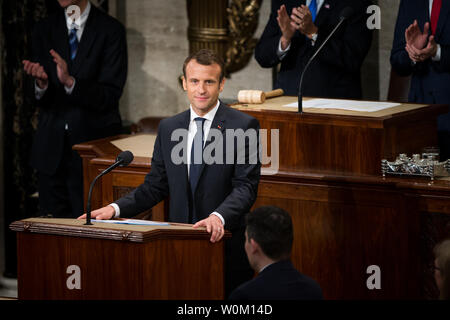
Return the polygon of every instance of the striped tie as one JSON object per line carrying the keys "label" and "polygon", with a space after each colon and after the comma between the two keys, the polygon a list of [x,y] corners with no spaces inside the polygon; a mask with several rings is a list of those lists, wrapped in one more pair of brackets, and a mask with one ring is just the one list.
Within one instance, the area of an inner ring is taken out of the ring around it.
{"label": "striped tie", "polygon": [[78,45],[77,30],[76,28],[72,28],[70,31],[69,37],[70,51],[71,60],[73,61],[75,58],[77,54]]}

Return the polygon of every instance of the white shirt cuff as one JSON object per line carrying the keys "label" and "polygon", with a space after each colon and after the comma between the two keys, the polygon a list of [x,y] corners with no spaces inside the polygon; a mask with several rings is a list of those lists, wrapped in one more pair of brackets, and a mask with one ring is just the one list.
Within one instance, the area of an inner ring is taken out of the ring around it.
{"label": "white shirt cuff", "polygon": [[432,61],[440,61],[441,59],[441,47],[438,43],[437,45],[437,49],[436,54],[433,58],[432,56]]}
{"label": "white shirt cuff", "polygon": [[72,87],[69,88],[69,87],[64,86],[65,90],[68,95],[72,94],[73,91],[75,86],[76,82],[75,78],[72,77],[73,81],[73,83]]}
{"label": "white shirt cuff", "polygon": [[281,61],[284,57],[285,57],[290,48],[291,44],[288,45],[286,49],[283,50],[281,47],[281,38],[280,38],[278,47],[277,51],[277,55]]}
{"label": "white shirt cuff", "polygon": [[48,86],[42,89],[38,86],[36,80],[35,82],[35,96],[37,100],[40,100],[43,96],[48,88]]}
{"label": "white shirt cuff", "polygon": [[318,36],[318,34],[316,33],[312,35],[312,40],[311,38],[312,46],[314,46],[317,40]]}
{"label": "white shirt cuff", "polygon": [[115,215],[111,218],[119,218],[120,216],[120,209],[118,205],[114,203],[111,203],[110,206],[112,206],[114,208],[115,212]]}
{"label": "white shirt cuff", "polygon": [[221,214],[217,212],[213,212],[213,213],[210,214],[212,215],[216,215],[221,221],[224,226],[225,224],[225,223],[224,219]]}

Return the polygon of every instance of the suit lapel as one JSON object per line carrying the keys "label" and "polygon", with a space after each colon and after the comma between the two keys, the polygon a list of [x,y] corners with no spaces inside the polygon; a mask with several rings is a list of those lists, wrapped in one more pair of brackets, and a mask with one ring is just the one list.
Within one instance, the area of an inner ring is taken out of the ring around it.
{"label": "suit lapel", "polygon": [[[182,165],[176,166],[177,170],[178,170],[177,174],[180,178],[180,183],[182,183],[185,190],[186,188],[186,194],[188,191],[188,180],[187,161],[185,161]],[[179,121],[175,124],[174,130],[177,129],[184,129],[188,130],[189,129],[190,117],[190,110],[188,110],[181,114]],[[187,137],[186,135],[186,139],[183,140],[183,150],[187,150]],[[190,156],[188,153],[185,160],[187,160]],[[175,144],[178,144],[175,141],[171,148],[173,148]]]}
{"label": "suit lapel", "polygon": [[439,15],[435,36],[435,40],[438,42],[440,38],[441,33],[443,32],[444,28],[450,9],[450,1],[444,1],[446,0],[442,1],[442,6]]}
{"label": "suit lapel", "polygon": [[[224,113],[224,109],[225,107],[221,104],[220,104],[216,114],[211,125],[211,127],[205,144],[205,148],[211,144],[212,134],[213,130],[218,130],[222,133],[222,136],[225,131],[225,123],[226,121]],[[204,162],[205,162],[209,162],[210,158],[211,160],[211,155],[207,154]],[[201,168],[201,172],[203,171],[205,164],[206,163],[203,163],[202,167]],[[215,145],[218,141],[214,141]],[[224,139],[223,138],[222,142],[226,140]]]}
{"label": "suit lapel", "polygon": [[96,19],[97,13],[98,15],[97,8],[92,4],[89,14],[82,36],[79,43],[78,48],[77,54],[75,59],[73,62],[72,73],[76,76],[86,57],[89,52],[91,47],[93,44],[97,34],[98,24],[98,19]]}
{"label": "suit lapel", "polygon": [[321,8],[320,9],[318,14],[314,23],[316,26],[320,26],[322,22],[328,16],[331,11],[329,10],[333,9],[334,5],[333,1],[331,0],[325,0]]}
{"label": "suit lapel", "polygon": [[[55,31],[53,34],[52,44],[53,46],[51,49],[55,50],[70,66],[70,53],[68,31],[64,12],[61,8],[60,13],[57,14],[56,18],[56,22]],[[53,64],[53,68],[51,68],[54,78],[54,79],[58,79],[57,76],[56,65],[53,61],[53,59],[50,55],[50,53],[48,53]]]}

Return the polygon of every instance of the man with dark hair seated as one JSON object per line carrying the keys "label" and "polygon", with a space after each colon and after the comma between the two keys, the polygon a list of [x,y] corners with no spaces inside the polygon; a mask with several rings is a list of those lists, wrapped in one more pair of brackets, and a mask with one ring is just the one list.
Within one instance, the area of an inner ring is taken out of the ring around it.
{"label": "man with dark hair seated", "polygon": [[285,210],[272,206],[265,206],[257,209],[247,215],[246,220],[246,235],[245,248],[250,265],[258,274],[255,278],[243,284],[233,291],[228,299],[233,300],[298,300],[303,299],[312,300],[323,299],[322,291],[317,282],[301,273],[295,269],[290,260],[293,241],[293,229],[291,217]]}

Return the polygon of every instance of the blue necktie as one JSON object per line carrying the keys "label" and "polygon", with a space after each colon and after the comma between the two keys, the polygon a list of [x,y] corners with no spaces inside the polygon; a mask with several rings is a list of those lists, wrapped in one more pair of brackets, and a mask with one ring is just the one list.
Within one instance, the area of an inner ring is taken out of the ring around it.
{"label": "blue necktie", "polygon": [[312,21],[315,22],[316,17],[317,13],[317,4],[316,0],[311,0],[311,2],[309,6],[309,9],[311,13],[312,17]]}
{"label": "blue necktie", "polygon": [[191,161],[189,174],[189,178],[191,187],[191,191],[194,192],[199,178],[200,172],[201,167],[203,162],[203,143],[204,145],[203,128],[204,122],[206,119],[198,117],[194,119],[197,126],[197,131],[194,137],[191,150]]}
{"label": "blue necktie", "polygon": [[[191,160],[189,174],[189,180],[191,188],[192,198],[194,200],[194,193],[200,176],[203,159],[203,147],[204,141],[203,126],[206,119],[198,117],[194,119],[197,126],[197,131],[194,137],[191,149]],[[193,202],[192,207],[192,212],[191,223],[197,222],[197,216],[195,210],[195,205]]]}
{"label": "blue necktie", "polygon": [[78,45],[77,30],[78,29],[72,28],[70,31],[69,38],[70,52],[70,56],[72,61],[74,60],[77,54]]}

